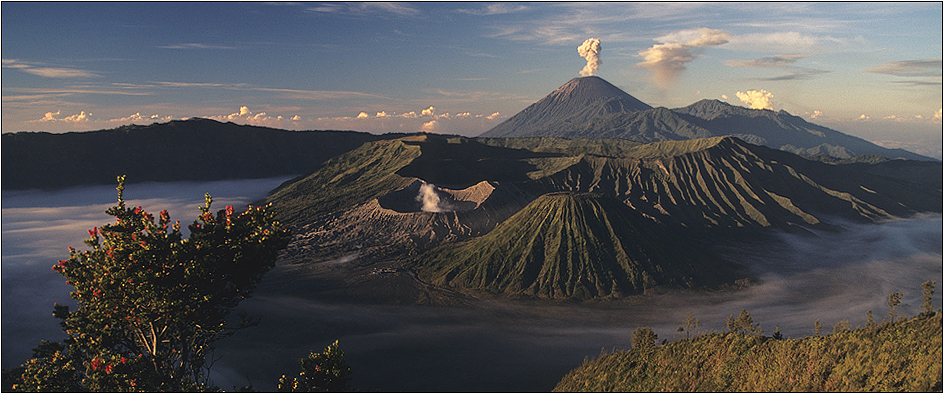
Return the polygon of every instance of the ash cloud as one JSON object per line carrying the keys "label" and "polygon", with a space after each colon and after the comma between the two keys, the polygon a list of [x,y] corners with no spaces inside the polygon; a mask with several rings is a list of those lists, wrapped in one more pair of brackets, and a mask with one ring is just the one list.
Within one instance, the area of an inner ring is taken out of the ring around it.
{"label": "ash cloud", "polygon": [[673,83],[686,68],[687,64],[692,62],[699,56],[704,48],[726,44],[731,39],[730,35],[722,30],[702,28],[694,30],[684,30],[657,38],[664,43],[655,45],[638,53],[645,60],[636,65],[649,69],[655,82],[664,87]]}
{"label": "ash cloud", "polygon": [[598,38],[589,38],[581,45],[577,49],[578,54],[587,60],[587,63],[583,69],[579,72],[581,76],[591,76],[596,75],[598,69],[602,62],[600,57],[602,49],[601,42]]}

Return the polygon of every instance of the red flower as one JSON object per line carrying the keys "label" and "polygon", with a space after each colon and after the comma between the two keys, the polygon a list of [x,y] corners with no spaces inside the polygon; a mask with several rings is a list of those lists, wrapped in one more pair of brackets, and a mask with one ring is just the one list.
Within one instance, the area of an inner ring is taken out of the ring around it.
{"label": "red flower", "polygon": [[122,364],[126,364],[127,362],[127,361],[126,357],[122,356],[120,360],[120,361]]}
{"label": "red flower", "polygon": [[226,215],[229,216],[233,214],[234,210],[233,206],[226,206]]}
{"label": "red flower", "polygon": [[110,374],[111,373],[113,372],[113,366],[109,364],[105,366],[105,372]]}
{"label": "red flower", "polygon": [[93,293],[94,297],[95,295],[96,297],[101,295],[102,294],[102,290],[100,289],[96,289]]}
{"label": "red flower", "polygon": [[93,370],[97,370],[100,366],[101,364],[100,360],[96,359],[93,359],[91,362],[91,367]]}

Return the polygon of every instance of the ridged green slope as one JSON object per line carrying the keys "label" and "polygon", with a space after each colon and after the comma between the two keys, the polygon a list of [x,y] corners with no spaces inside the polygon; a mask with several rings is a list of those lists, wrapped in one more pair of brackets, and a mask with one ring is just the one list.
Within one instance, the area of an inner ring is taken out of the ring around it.
{"label": "ridged green slope", "polygon": [[736,333],[703,335],[690,340],[681,340],[657,347],[623,351],[603,356],[593,361],[588,361],[565,376],[553,390],[560,392],[651,392],[655,391],[684,392],[830,392],[837,391],[868,392],[908,391],[925,392],[940,392],[942,388],[942,323],[940,313],[929,317],[919,317],[891,324],[836,333],[828,336],[778,340],[772,338]]}
{"label": "ridged green slope", "polygon": [[[918,184],[905,179],[882,176],[868,170],[885,164],[863,167],[838,166],[809,161],[789,153],[752,145],[732,137],[715,137],[706,139],[661,142],[643,145],[627,150],[622,158],[609,158],[586,156],[568,168],[533,182],[535,189],[551,191],[595,192],[613,196],[628,203],[637,210],[665,222],[677,223],[690,228],[785,227],[818,225],[823,215],[840,216],[855,221],[871,221],[912,214],[916,212],[940,210],[940,185],[935,183]],[[913,161],[912,168],[922,163]]]}
{"label": "ridged green slope", "polygon": [[735,268],[701,251],[692,254],[691,242],[670,233],[614,198],[588,194],[559,193],[541,196],[483,237],[461,244],[443,246],[425,255],[417,265],[416,270],[421,278],[435,284],[513,296],[583,299],[638,294],[649,288],[660,286],[688,288],[717,285],[737,279]]}

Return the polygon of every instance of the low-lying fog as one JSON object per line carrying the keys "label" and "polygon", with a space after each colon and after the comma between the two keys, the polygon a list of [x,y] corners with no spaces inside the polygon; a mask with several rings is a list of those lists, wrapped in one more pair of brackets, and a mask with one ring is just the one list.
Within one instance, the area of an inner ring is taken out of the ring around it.
{"label": "low-lying fog", "polygon": [[[651,325],[661,339],[674,340],[687,334],[675,331],[692,312],[701,323],[700,332],[723,330],[725,318],[746,308],[768,336],[779,326],[785,337],[811,336],[815,321],[822,321],[824,335],[843,319],[853,328],[864,324],[869,309],[878,321],[887,315],[887,295],[898,289],[905,294],[898,316],[920,313],[920,284],[927,280],[938,280],[935,307],[942,307],[942,218],[937,214],[875,225],[844,224],[845,232],[810,236],[782,235],[785,247],[773,248],[768,245],[737,246],[742,262],[754,268],[762,280],[746,290],[722,294],[688,293],[639,297],[625,302],[590,305],[553,305],[524,302],[483,302],[471,307],[382,306],[327,303],[277,291],[288,273],[278,268],[267,275],[254,298],[244,302],[240,308],[261,319],[261,324],[220,342],[213,370],[214,383],[225,389],[251,384],[258,390],[273,391],[280,375],[298,373],[297,359],[338,339],[354,372],[354,388],[387,391],[549,391],[563,375],[587,357],[596,357],[602,349],[628,348],[634,328]],[[113,186],[75,188],[53,192],[22,191],[2,193],[2,369],[11,368],[26,360],[40,340],[64,338],[51,314],[53,302],[69,303],[69,286],[49,267],[68,255],[67,246],[82,248],[87,229],[110,221],[103,211],[117,199]],[[160,183],[128,185],[124,196],[128,204],[154,212],[166,209],[184,224],[195,218],[206,191],[214,196],[214,208],[243,205],[262,197],[286,178],[204,183]]]}

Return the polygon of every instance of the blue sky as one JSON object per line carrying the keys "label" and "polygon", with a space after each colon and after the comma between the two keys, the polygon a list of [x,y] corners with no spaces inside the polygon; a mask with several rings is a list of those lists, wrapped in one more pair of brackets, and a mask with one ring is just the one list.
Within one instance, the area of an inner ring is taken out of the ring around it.
{"label": "blue sky", "polygon": [[69,3],[2,2],[2,131],[81,131],[196,117],[291,129],[344,129],[374,132],[423,131],[477,136],[578,75],[587,62],[576,50],[589,37],[601,40],[599,76],[650,105],[676,108],[704,99],[721,99],[732,104],[781,110],[889,147],[901,147],[938,158],[942,157],[942,3],[381,3],[187,3]]}

